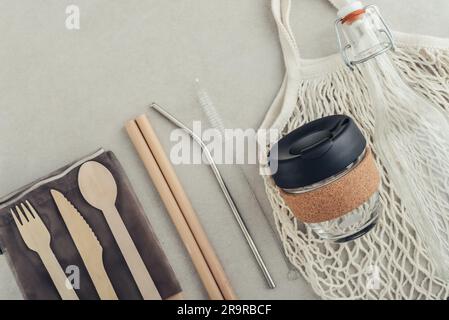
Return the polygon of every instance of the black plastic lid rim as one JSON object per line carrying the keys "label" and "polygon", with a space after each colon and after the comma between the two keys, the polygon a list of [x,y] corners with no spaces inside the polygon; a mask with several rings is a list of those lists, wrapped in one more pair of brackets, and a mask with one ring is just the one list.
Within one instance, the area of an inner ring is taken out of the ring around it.
{"label": "black plastic lid rim", "polygon": [[293,190],[307,187],[340,174],[348,169],[348,167],[355,163],[364,152],[367,144],[365,139],[362,133],[352,118],[344,115],[335,115],[322,118],[311,122],[293,131],[280,140],[272,149],[269,156],[270,165],[277,160],[277,171],[272,174],[275,183],[281,188],[287,190]]}

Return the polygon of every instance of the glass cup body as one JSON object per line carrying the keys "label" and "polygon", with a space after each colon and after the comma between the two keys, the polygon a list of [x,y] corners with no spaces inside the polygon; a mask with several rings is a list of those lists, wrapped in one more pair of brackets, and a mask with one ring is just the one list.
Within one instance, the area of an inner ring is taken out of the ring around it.
{"label": "glass cup body", "polygon": [[[364,204],[354,210],[338,218],[319,223],[306,223],[305,225],[311,229],[323,239],[339,243],[351,241],[356,239],[362,236],[368,232],[376,225],[381,209],[379,193],[375,192]],[[364,158],[366,154],[366,149],[360,157],[342,172],[334,176],[310,186],[296,189],[284,190],[285,191],[292,194],[296,194],[308,192],[318,189],[340,179],[354,169]]]}
{"label": "glass cup body", "polygon": [[320,223],[305,224],[323,239],[341,243],[354,240],[366,234],[376,225],[379,215],[380,208],[379,193],[377,192],[372,195],[370,199],[358,208],[343,216],[332,220]]}

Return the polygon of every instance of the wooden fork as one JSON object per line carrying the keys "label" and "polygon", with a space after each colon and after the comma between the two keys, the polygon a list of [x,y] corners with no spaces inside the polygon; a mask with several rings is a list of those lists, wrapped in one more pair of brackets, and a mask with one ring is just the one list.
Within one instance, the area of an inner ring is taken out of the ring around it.
{"label": "wooden fork", "polygon": [[22,238],[29,249],[37,253],[41,259],[53,282],[59,294],[63,300],[77,300],[79,299],[73,288],[67,278],[63,270],[53,252],[50,246],[51,237],[49,232],[45,225],[31,204],[26,200],[27,207],[23,203],[19,204],[22,210],[17,206],[15,207],[16,213],[11,208],[10,210]]}

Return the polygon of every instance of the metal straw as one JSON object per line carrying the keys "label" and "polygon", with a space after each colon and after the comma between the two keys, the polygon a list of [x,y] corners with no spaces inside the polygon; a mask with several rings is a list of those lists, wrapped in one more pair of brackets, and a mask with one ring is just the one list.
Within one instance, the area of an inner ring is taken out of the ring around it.
{"label": "metal straw", "polygon": [[149,107],[155,110],[164,117],[178,127],[182,129],[190,135],[194,141],[200,145],[210,164],[213,172],[228,203],[239,226],[255,258],[268,284],[269,288],[274,289],[276,285],[250,233],[249,232],[247,227],[231,195],[209,150],[200,137],[197,136],[193,131],[172,115],[157,104],[154,103]]}

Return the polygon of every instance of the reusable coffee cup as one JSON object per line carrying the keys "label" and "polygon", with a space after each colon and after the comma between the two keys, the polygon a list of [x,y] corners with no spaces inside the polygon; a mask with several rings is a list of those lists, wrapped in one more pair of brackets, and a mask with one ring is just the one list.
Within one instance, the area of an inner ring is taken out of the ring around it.
{"label": "reusable coffee cup", "polygon": [[313,121],[295,130],[283,138],[271,149],[269,157],[270,163],[277,162],[277,171],[272,173],[273,180],[280,189],[280,193],[285,202],[297,219],[303,222],[322,238],[328,240],[341,243],[357,239],[371,230],[376,224],[381,206],[378,191],[380,183],[380,176],[371,151],[361,131],[350,117],[343,115],[334,115]]}

